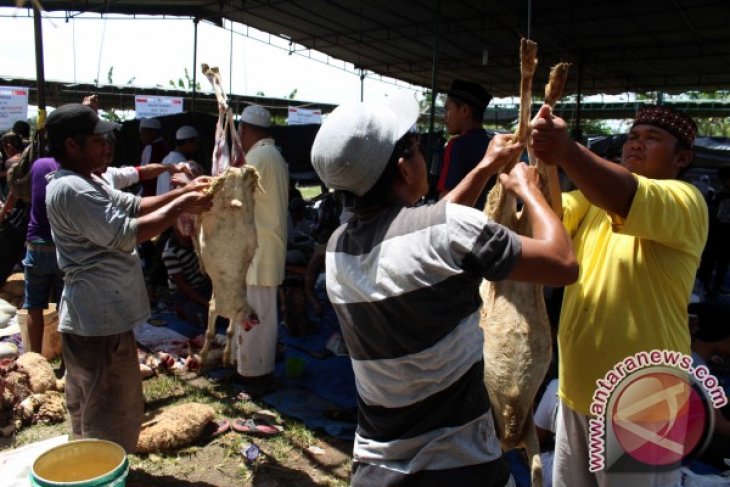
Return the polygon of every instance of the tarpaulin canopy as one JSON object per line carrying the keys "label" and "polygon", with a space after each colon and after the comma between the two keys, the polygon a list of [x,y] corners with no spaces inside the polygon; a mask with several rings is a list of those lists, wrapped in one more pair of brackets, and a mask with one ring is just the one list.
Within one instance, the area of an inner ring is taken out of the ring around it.
{"label": "tarpaulin canopy", "polygon": [[[587,94],[658,91],[670,93],[727,89],[730,83],[730,6],[726,0],[554,0],[549,1],[459,0],[401,0],[388,2],[381,0],[167,0],[152,2],[141,0],[40,0],[45,10],[56,11],[187,16],[219,23],[223,18],[242,23],[291,41],[292,50],[313,49],[349,62],[362,69],[428,87],[432,86],[432,75],[438,91],[445,91],[455,77],[483,83],[495,96],[513,96],[519,92],[518,59],[519,37],[528,35],[539,44],[540,65],[544,68],[563,60],[575,64],[566,92]],[[545,81],[548,69],[541,69],[537,76],[537,87]],[[13,6],[16,0],[0,0],[0,5]]]}

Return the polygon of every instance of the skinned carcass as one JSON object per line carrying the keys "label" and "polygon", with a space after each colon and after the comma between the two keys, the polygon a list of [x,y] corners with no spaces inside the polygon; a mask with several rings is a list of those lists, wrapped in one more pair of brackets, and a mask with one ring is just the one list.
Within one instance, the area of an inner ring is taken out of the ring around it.
{"label": "skinned carcass", "polygon": [[[205,340],[200,356],[200,367],[205,368],[209,349],[215,335],[216,316],[222,316],[229,319],[223,357],[224,364],[230,364],[231,344],[234,326],[240,325],[248,330],[258,322],[247,302],[246,276],[257,247],[257,235],[254,220],[254,192],[261,190],[258,173],[255,168],[245,165],[245,159],[240,139],[235,129],[231,110],[227,105],[218,70],[202,64],[203,73],[213,85],[219,105],[219,115],[216,131],[212,165],[213,182],[208,190],[212,197],[212,209],[196,217],[193,235],[194,244],[202,269],[211,279],[213,291],[210,303]],[[227,145],[227,134],[231,139],[231,151]]]}
{"label": "skinned carcass", "polygon": [[[547,371],[551,357],[552,342],[549,322],[544,301],[543,286],[513,281],[490,282],[485,280],[480,289],[483,304],[480,321],[484,334],[485,382],[493,409],[496,426],[503,450],[524,447],[531,465],[532,486],[542,486],[542,466],[540,461],[538,440],[532,417],[534,399]],[[529,122],[531,103],[532,80],[537,63],[537,43],[522,39],[520,51],[521,57],[521,104],[518,126],[513,140],[529,147]],[[491,219],[506,226],[520,235],[530,236],[527,211],[516,212],[516,198],[507,192],[498,180],[488,196],[484,213]],[[557,173],[531,157],[530,163],[538,167],[543,193],[556,211],[560,211],[560,196],[549,192],[557,187]],[[546,92],[546,103],[555,103],[564,85],[569,64],[561,63],[553,68]],[[501,170],[507,174],[518,161],[518,157]]]}

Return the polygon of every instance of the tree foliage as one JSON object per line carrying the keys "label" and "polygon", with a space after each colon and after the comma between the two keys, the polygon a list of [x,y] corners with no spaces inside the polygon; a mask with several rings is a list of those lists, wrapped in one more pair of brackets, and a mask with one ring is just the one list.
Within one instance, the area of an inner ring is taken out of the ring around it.
{"label": "tree foliage", "polygon": [[[174,88],[178,88],[184,91],[193,91],[193,80],[189,73],[188,69],[184,67],[184,77],[180,78],[176,81],[172,79],[167,83]],[[196,91],[198,91],[201,89],[200,82],[196,81],[194,86]]]}

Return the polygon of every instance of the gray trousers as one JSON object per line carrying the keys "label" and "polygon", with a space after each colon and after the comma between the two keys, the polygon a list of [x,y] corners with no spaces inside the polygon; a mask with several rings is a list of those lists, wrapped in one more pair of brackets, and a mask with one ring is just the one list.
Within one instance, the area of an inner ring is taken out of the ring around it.
{"label": "gray trousers", "polygon": [[681,481],[681,474],[679,469],[667,471],[657,471],[642,473],[623,472],[619,473],[608,473],[604,470],[593,473],[589,471],[589,426],[587,417],[571,409],[560,400],[557,417],[554,464],[553,465],[553,487],[672,487],[679,486]]}
{"label": "gray trousers", "polygon": [[67,372],[66,381],[66,397],[74,438],[97,438],[119,443],[129,454],[135,451],[143,417],[144,404],[135,337],[133,332],[129,331],[118,335],[91,337],[62,333],[62,350]]}

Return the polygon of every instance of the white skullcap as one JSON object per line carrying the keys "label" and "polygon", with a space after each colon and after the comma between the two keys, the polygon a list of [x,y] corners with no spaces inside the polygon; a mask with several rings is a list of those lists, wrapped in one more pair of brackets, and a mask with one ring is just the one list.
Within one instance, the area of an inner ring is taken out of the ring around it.
{"label": "white skullcap", "polygon": [[142,119],[141,119],[139,128],[142,129],[152,129],[161,130],[161,125],[158,119],[154,118],[144,118]]}
{"label": "white skullcap", "polygon": [[194,127],[187,125],[180,127],[176,132],[176,137],[175,135],[176,140],[186,140],[199,137],[198,131]]}
{"label": "white skullcap", "polygon": [[255,105],[250,105],[243,110],[241,117],[241,121],[248,124],[263,128],[269,128],[271,125],[271,116],[269,111],[263,107]]}

